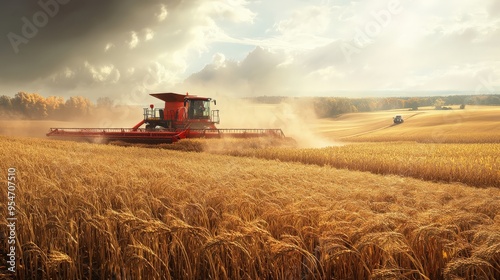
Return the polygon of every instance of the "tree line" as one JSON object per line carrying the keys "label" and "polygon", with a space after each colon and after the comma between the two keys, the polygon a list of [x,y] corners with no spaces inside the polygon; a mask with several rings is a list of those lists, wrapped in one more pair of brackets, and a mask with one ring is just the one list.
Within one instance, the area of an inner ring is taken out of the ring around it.
{"label": "tree line", "polygon": [[18,92],[13,98],[5,95],[0,96],[0,117],[8,117],[32,119],[71,120],[79,119],[91,116],[95,109],[105,106],[111,106],[112,102],[107,98],[99,98],[96,105],[86,97],[78,96],[69,97],[66,101],[63,97],[53,96],[45,97],[37,93]]}
{"label": "tree line", "polygon": [[[264,96],[248,98],[251,102],[270,104],[277,104],[292,99],[297,99],[306,106],[312,105],[317,116],[321,118],[333,117],[348,113],[396,109],[418,110],[419,107],[433,106],[437,109],[450,109],[445,106],[460,105],[461,109],[468,105],[500,105],[500,95],[455,95],[451,96],[409,97],[367,98],[323,97],[296,97]],[[10,117],[32,119],[72,120],[89,117],[100,109],[110,109],[113,105],[112,100],[106,97],[97,99],[95,104],[86,97],[74,96],[67,99],[56,96],[45,97],[37,93],[18,92],[13,98],[5,95],[0,96],[0,117]]]}
{"label": "tree line", "polygon": [[[321,118],[334,117],[348,113],[377,111],[382,110],[401,109],[416,110],[420,107],[427,107],[431,106],[437,109],[452,109],[446,106],[459,105],[462,110],[467,105],[500,105],[500,95],[455,95],[451,96],[414,97],[362,98],[328,97],[297,97],[294,99],[299,99],[304,105],[311,104],[317,116]],[[258,97],[250,98],[253,102],[271,104],[276,104],[290,99],[290,97],[262,96]]]}

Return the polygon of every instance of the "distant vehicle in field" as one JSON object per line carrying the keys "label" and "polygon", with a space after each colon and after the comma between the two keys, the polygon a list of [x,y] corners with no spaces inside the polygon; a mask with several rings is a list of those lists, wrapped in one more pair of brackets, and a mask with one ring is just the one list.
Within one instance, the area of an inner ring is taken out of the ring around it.
{"label": "distant vehicle in field", "polygon": [[396,115],[393,119],[394,124],[400,124],[404,122],[404,120],[402,116],[400,115]]}

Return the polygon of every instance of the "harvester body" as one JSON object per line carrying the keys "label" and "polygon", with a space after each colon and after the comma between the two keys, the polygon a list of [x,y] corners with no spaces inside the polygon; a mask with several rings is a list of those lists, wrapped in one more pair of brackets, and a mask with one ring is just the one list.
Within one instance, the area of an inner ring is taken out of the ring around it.
{"label": "harvester body", "polygon": [[[75,140],[88,140],[94,142],[122,141],[136,143],[172,143],[185,138],[220,138],[224,137],[243,138],[250,138],[268,136],[283,138],[284,135],[281,129],[219,129],[214,125],[220,123],[219,110],[211,110],[211,104],[216,104],[216,101],[210,98],[191,95],[187,94],[167,93],[150,94],[166,103],[163,108],[155,108],[153,104],[143,110],[143,119],[131,128],[51,128],[47,136]],[[141,128],[144,124],[146,128]]]}
{"label": "harvester body", "polygon": [[210,110],[210,106],[213,101],[209,98],[177,94],[173,93],[162,93],[158,94],[150,94],[153,96],[165,102],[165,108],[156,108],[152,105],[148,108],[144,108],[143,121],[146,125],[146,130],[153,130],[159,127],[165,129],[183,129],[188,127],[198,129],[216,129],[215,124],[219,123],[218,110]]}

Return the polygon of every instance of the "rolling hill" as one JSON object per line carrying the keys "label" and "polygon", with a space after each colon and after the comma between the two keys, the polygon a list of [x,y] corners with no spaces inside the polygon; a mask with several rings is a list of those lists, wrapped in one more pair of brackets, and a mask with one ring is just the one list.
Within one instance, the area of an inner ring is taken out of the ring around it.
{"label": "rolling hill", "polygon": [[[430,142],[467,142],[471,143],[484,142],[500,142],[500,106],[469,106],[464,110],[455,109],[451,110],[436,110],[429,108],[424,108],[417,111],[399,110],[380,111],[365,113],[351,113],[332,119],[321,119],[314,123],[314,131],[327,138],[340,140],[348,142],[353,141],[407,141]],[[400,125],[393,125],[392,117],[397,114],[403,115],[405,122]]]}

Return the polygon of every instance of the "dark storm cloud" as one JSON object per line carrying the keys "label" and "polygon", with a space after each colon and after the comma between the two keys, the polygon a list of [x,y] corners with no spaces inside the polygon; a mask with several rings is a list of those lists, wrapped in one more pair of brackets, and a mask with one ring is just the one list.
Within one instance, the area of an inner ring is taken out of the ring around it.
{"label": "dark storm cloud", "polygon": [[49,76],[57,68],[74,59],[85,60],[93,57],[97,51],[101,52],[109,39],[117,34],[150,27],[158,24],[157,16],[160,12],[161,4],[173,9],[180,0],[165,1],[159,0],[144,0],[140,1],[130,0],[88,0],[84,1],[74,0],[50,0],[28,1],[6,0],[0,2],[0,17],[2,21],[0,28],[0,60],[2,64],[0,71],[0,82],[28,81]]}

